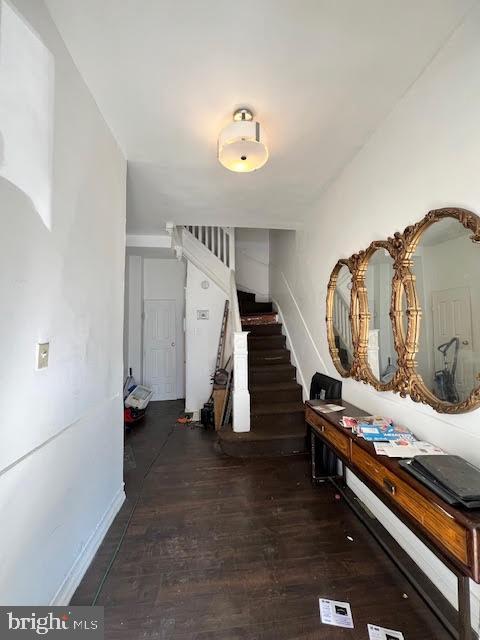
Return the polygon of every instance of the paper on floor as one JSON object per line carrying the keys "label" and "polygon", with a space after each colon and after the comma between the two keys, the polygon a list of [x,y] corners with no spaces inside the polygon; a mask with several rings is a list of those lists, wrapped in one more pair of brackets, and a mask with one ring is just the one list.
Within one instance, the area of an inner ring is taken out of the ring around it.
{"label": "paper on floor", "polygon": [[368,624],[367,626],[369,634],[369,640],[404,640],[404,636],[401,632],[388,629],[374,625]]}
{"label": "paper on floor", "polygon": [[345,602],[336,601],[320,598],[319,601],[320,615],[322,623],[345,628],[354,628],[353,620],[350,605],[349,603]]}

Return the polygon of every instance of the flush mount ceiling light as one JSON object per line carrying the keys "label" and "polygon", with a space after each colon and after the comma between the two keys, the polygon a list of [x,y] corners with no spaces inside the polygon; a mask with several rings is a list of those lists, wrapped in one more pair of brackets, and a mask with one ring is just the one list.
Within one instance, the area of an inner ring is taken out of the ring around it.
{"label": "flush mount ceiling light", "polygon": [[268,159],[268,151],[265,141],[263,131],[259,122],[253,120],[253,113],[248,109],[242,108],[235,111],[233,115],[233,122],[225,127],[220,133],[218,141],[218,160],[223,166],[232,171],[239,172],[252,172],[262,167]]}

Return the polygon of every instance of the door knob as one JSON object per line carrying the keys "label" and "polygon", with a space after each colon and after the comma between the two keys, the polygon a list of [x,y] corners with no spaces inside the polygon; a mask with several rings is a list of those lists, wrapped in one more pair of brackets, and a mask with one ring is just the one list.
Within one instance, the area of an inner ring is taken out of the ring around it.
{"label": "door knob", "polygon": [[175,347],[175,342],[172,342],[171,345],[173,347]]}
{"label": "door knob", "polygon": [[469,341],[467,340],[463,340],[462,343],[464,345],[468,345],[469,343]]}

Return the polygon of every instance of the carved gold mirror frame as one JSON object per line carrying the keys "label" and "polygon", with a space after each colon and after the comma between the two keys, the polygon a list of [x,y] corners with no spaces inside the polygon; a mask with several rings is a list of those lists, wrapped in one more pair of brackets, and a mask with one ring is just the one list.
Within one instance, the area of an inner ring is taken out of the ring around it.
{"label": "carved gold mirror frame", "polygon": [[[362,380],[370,384],[376,389],[380,391],[387,391],[395,389],[397,382],[397,378],[399,374],[398,367],[392,379],[386,383],[382,383],[374,374],[368,361],[369,333],[371,316],[368,303],[368,291],[366,285],[366,275],[369,264],[375,253],[379,250],[383,249],[387,251],[393,261],[394,273],[396,272],[395,267],[396,256],[392,251],[391,244],[387,241],[373,241],[366,251],[359,252],[355,257],[356,268],[355,273],[356,288],[358,293],[359,305],[359,330],[358,353],[358,379]],[[394,278],[391,285],[392,287],[392,293],[391,300],[393,300],[393,288],[395,280]],[[395,347],[397,351],[397,339],[394,331]],[[390,317],[393,330],[393,319],[392,312],[390,312]]]}
{"label": "carved gold mirror frame", "polygon": [[[333,270],[330,277],[327,290],[327,310],[326,321],[328,342],[330,350],[331,356],[337,369],[342,377],[348,377],[352,376],[356,366],[356,355],[358,351],[359,319],[358,296],[355,286],[354,275],[354,265],[351,259],[342,259],[338,261]],[[352,287],[350,293],[350,300],[349,319],[353,350],[353,360],[349,369],[345,369],[340,358],[340,354],[335,341],[334,324],[334,297],[339,273],[343,266],[347,267],[352,277]]]}
{"label": "carved gold mirror frame", "polygon": [[[326,310],[327,337],[331,356],[337,370],[342,376],[364,381],[381,391],[394,391],[402,397],[410,396],[414,401],[428,404],[441,413],[462,413],[474,410],[480,406],[480,383],[464,401],[454,404],[441,400],[426,386],[417,370],[416,354],[419,348],[420,326],[422,313],[413,270],[413,257],[423,233],[432,225],[445,218],[454,218],[472,232],[471,241],[480,244],[480,217],[468,210],[457,208],[445,208],[431,211],[420,221],[406,228],[403,233],[398,232],[386,240],[372,242],[368,249],[338,261],[333,270],[328,284]],[[392,283],[390,315],[397,358],[397,369],[391,381],[384,384],[373,375],[368,361],[369,311],[365,276],[369,261],[377,249],[386,249],[392,258],[394,273]],[[348,267],[352,275],[352,284],[350,306],[350,317],[353,345],[353,360],[350,369],[346,371],[340,360],[339,351],[335,343],[333,320],[334,295],[339,271],[344,264]],[[403,323],[406,315],[406,329]]]}

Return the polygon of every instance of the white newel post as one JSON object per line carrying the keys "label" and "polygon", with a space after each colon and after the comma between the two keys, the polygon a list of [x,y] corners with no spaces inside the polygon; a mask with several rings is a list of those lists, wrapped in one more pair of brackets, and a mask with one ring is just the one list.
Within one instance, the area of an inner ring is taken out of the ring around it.
{"label": "white newel post", "polygon": [[234,376],[233,401],[233,431],[238,432],[246,432],[250,431],[250,396],[248,388],[248,352],[247,341],[248,331],[234,332],[233,372]]}

